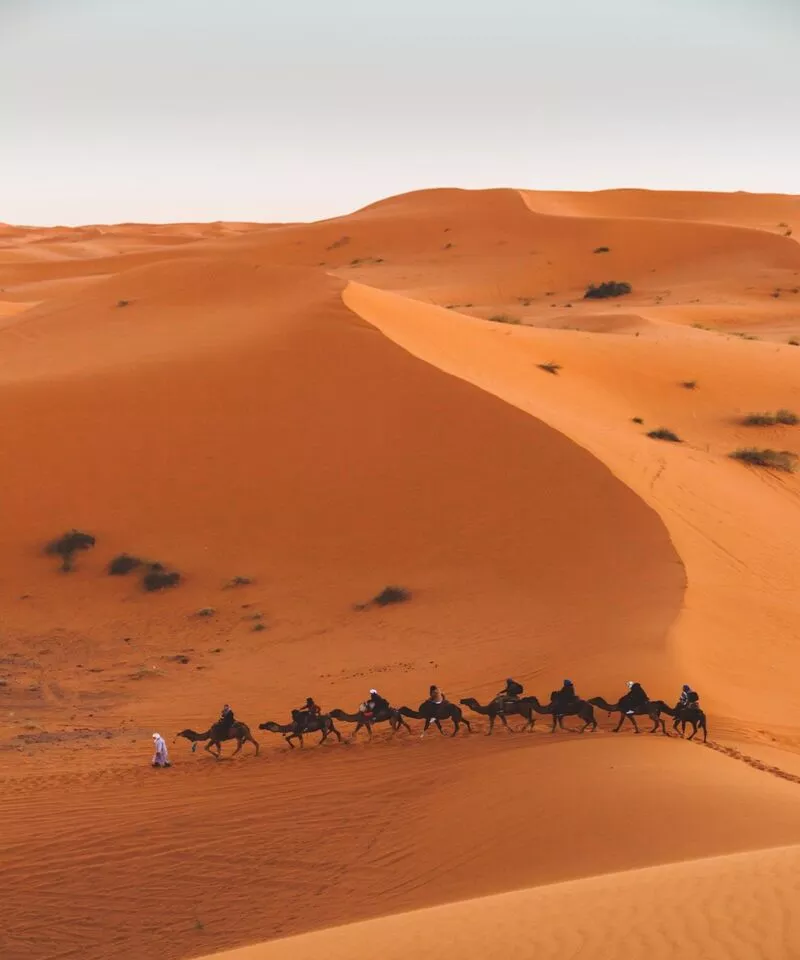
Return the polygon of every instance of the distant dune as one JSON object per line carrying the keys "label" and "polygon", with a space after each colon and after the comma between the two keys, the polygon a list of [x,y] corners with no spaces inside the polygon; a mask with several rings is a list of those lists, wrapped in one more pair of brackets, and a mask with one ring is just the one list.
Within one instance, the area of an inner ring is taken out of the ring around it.
{"label": "distant dune", "polygon": [[[251,944],[235,960],[376,952],[398,958],[435,945],[489,954],[517,942],[524,956],[607,959],[645,952],[655,960],[687,945],[702,957],[794,958],[800,945],[789,913],[800,834],[800,653],[797,646],[800,492],[796,474],[748,466],[728,456],[744,446],[800,453],[800,425],[745,426],[746,414],[800,409],[800,198],[735,194],[431,190],[390,198],[347,216],[310,224],[119,225],[73,228],[0,227],[0,497],[7,508],[0,536],[0,736],[4,802],[15,826],[0,842],[7,886],[3,960],[189,958]],[[532,734],[486,733],[486,720],[467,711],[475,730],[454,740],[376,729],[374,740],[292,750],[258,722],[284,719],[308,697],[353,712],[374,685],[397,705],[417,706],[435,682],[455,701],[469,694],[487,702],[512,674],[542,701],[569,676],[583,695],[617,700],[631,678],[671,704],[685,681],[700,689],[713,749],[657,735],[609,732],[616,719],[598,710],[596,734],[551,733],[545,716]],[[185,726],[205,730],[227,701],[254,730],[262,748],[219,763],[172,737]],[[109,559],[125,551],[182,573],[177,589],[147,594],[138,575],[107,577]],[[43,544],[75,526],[98,541],[65,575]],[[407,587],[412,599],[395,607],[356,609],[389,583]],[[155,773],[147,763],[154,729],[168,737],[174,768]],[[631,284],[627,295],[585,300],[587,286],[612,280]],[[646,436],[660,426],[675,432],[678,444]]]}

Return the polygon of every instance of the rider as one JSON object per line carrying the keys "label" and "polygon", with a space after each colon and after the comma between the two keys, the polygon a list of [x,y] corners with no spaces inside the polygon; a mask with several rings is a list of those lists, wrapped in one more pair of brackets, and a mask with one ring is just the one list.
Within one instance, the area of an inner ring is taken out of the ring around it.
{"label": "rider", "polygon": [[523,685],[512,678],[507,678],[506,685],[493,699],[502,706],[506,701],[517,701],[524,691]]}
{"label": "rider", "polygon": [[620,702],[620,707],[630,714],[634,713],[635,710],[644,707],[648,703],[649,698],[639,682],[631,681],[627,682],[628,691],[623,697]]}
{"label": "rider", "polygon": [[369,692],[370,695],[363,705],[362,713],[367,717],[371,717],[375,714],[382,711],[389,711],[390,707],[388,701],[380,695],[376,689],[371,689]]}
{"label": "rider", "polygon": [[230,706],[226,702],[221,711],[220,717],[218,722],[221,726],[221,732],[225,734],[226,736],[230,734],[231,729],[235,721],[234,713]]}
{"label": "rider", "polygon": [[551,695],[551,702],[554,707],[564,708],[575,702],[579,699],[574,687],[573,681],[569,679],[564,679],[562,689],[553,692]]}
{"label": "rider", "polygon": [[441,691],[437,685],[431,685],[430,687],[429,698],[430,702],[439,705],[445,702],[446,698],[442,691]]}
{"label": "rider", "polygon": [[683,684],[679,700],[677,705],[678,709],[695,708],[699,707],[699,696],[697,692],[691,689],[691,687],[687,684]]}
{"label": "rider", "polygon": [[312,697],[308,697],[303,707],[296,711],[298,724],[299,728],[301,732],[308,728],[310,722],[320,716],[321,712],[320,706],[316,704]]}

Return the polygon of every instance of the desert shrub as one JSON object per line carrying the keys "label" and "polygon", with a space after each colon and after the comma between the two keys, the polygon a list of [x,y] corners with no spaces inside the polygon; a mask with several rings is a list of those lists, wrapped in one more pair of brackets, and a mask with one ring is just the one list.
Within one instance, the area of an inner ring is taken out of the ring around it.
{"label": "desert shrub", "polygon": [[553,375],[557,375],[559,370],[561,369],[561,365],[557,363],[553,362],[537,364],[538,368]]}
{"label": "desert shrub", "polygon": [[794,412],[786,409],[780,409],[775,413],[776,423],[783,425],[797,425],[800,419]]}
{"label": "desert shrub", "polygon": [[663,427],[651,431],[647,433],[648,437],[659,440],[678,443],[682,442],[678,436],[672,431]]}
{"label": "desert shrub", "polygon": [[108,574],[112,576],[121,576],[126,575],[142,565],[143,561],[139,558],[125,553],[123,553],[113,558],[108,566]]}
{"label": "desert shrub", "polygon": [[410,591],[403,587],[390,585],[385,587],[369,601],[355,604],[354,609],[358,611],[368,610],[371,606],[378,606],[382,607],[409,601],[411,597]]}
{"label": "desert shrub", "polygon": [[690,380],[680,382],[680,386],[684,388],[689,390],[693,390],[697,388],[697,381]]}
{"label": "desert shrub", "polygon": [[632,417],[632,422],[640,425],[644,423],[643,418],[639,417]]}
{"label": "desert shrub", "polygon": [[94,547],[96,540],[94,536],[74,529],[49,542],[45,548],[45,554],[62,557],[62,571],[67,572],[72,571],[74,555],[78,552],[85,551]]}
{"label": "desert shrub", "polygon": [[732,331],[729,335],[737,337],[744,340],[752,341],[756,341],[760,339],[758,336],[750,333],[738,331]]}
{"label": "desert shrub", "polygon": [[131,303],[130,302],[129,300],[122,299],[117,302],[117,306],[118,308],[122,308],[127,306]]}
{"label": "desert shrub", "polygon": [[610,252],[610,248],[606,246],[599,246],[593,250],[593,253],[596,254],[606,253]]}
{"label": "desert shrub", "polygon": [[795,454],[789,451],[778,451],[770,449],[741,448],[728,455],[732,458],[751,465],[788,472],[794,471],[797,458]]}
{"label": "desert shrub", "polygon": [[584,294],[584,299],[598,299],[622,296],[631,293],[632,289],[629,283],[610,280],[597,284],[589,284]]}
{"label": "desert shrub", "polygon": [[215,608],[208,607],[199,609],[195,612],[195,616],[199,618],[206,618],[214,616],[216,612]]}
{"label": "desert shrub", "polygon": [[489,321],[497,323],[502,323],[516,325],[521,323],[519,318],[506,314],[498,314],[488,317]]}
{"label": "desert shrub", "polygon": [[167,571],[161,563],[150,564],[149,570],[143,578],[142,585],[146,591],[152,592],[177,586],[181,579],[181,575],[177,572],[173,571]]}
{"label": "desert shrub", "polygon": [[800,341],[797,341],[799,340],[793,338],[788,340],[788,345],[796,346],[800,346]]}
{"label": "desert shrub", "polygon": [[372,599],[371,603],[380,606],[385,606],[398,603],[406,602],[411,599],[411,592],[404,588],[399,586],[387,586]]}
{"label": "desert shrub", "polygon": [[797,425],[800,419],[794,412],[786,409],[781,409],[773,413],[768,412],[760,413],[751,413],[746,415],[742,420],[743,425],[750,426],[771,426],[779,424],[782,425]]}

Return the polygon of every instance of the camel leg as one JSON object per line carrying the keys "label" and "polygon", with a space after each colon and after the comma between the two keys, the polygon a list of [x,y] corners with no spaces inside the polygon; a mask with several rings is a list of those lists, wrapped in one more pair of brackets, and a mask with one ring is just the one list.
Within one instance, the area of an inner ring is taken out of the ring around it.
{"label": "camel leg", "polygon": [[425,735],[430,725],[431,721],[430,719],[426,718],[424,723],[423,730],[420,736],[421,740]]}
{"label": "camel leg", "polygon": [[[331,726],[329,732],[333,734],[337,737],[337,741],[340,743],[342,742],[342,738],[341,734],[335,726],[331,722]],[[372,735],[370,730],[370,732],[370,738]]]}
{"label": "camel leg", "polygon": [[630,714],[628,718],[631,722],[634,728],[635,734],[639,734],[640,731],[634,715]]}
{"label": "camel leg", "polygon": [[251,735],[248,739],[249,743],[250,742],[254,745],[257,756],[259,753],[259,744]]}
{"label": "camel leg", "polygon": [[440,721],[437,717],[434,721],[434,722],[438,729],[441,735],[443,736],[445,735]]}
{"label": "camel leg", "polygon": [[237,755],[241,750],[244,742],[244,738],[237,738],[237,745],[232,755],[233,756]]}
{"label": "camel leg", "polygon": [[472,731],[471,723],[464,717],[462,717],[461,723],[463,723],[466,728],[468,733],[471,733]]}
{"label": "camel leg", "polygon": [[528,732],[532,731],[535,723],[535,720],[532,713],[527,717],[525,726],[521,730],[520,732]]}
{"label": "camel leg", "polygon": [[[205,750],[211,752],[215,759],[219,760],[221,752],[221,745],[215,743],[215,741],[210,741],[205,745]],[[214,753],[211,748],[216,745],[218,750]]]}
{"label": "camel leg", "polygon": [[504,714],[502,712],[499,717],[504,726],[508,732],[513,733],[513,729],[510,727]]}
{"label": "camel leg", "polygon": [[662,734],[666,736],[670,736],[666,728],[665,722],[662,716],[659,715],[658,720],[660,724],[661,728]]}

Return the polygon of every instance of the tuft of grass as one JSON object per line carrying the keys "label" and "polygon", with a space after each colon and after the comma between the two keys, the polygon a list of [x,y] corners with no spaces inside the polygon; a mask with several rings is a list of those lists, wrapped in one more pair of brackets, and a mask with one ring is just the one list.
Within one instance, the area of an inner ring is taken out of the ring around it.
{"label": "tuft of grass", "polygon": [[267,629],[266,625],[262,622],[257,622],[252,628],[252,632],[261,632]]}
{"label": "tuft of grass", "polygon": [[234,588],[251,584],[254,582],[252,578],[244,576],[235,576],[224,585],[224,589]]}
{"label": "tuft of grass", "polygon": [[761,340],[758,336],[750,333],[737,331],[731,331],[730,335],[746,340],[753,341]]}
{"label": "tuft of grass", "polygon": [[688,390],[692,390],[696,389],[698,385],[697,381],[691,380],[681,381],[679,385],[684,388]]}
{"label": "tuft of grass", "polygon": [[794,412],[787,409],[781,409],[773,413],[768,412],[747,414],[742,420],[742,424],[746,426],[771,426],[779,424],[782,425],[796,425],[800,422],[800,418]]}
{"label": "tuft of grass", "polygon": [[606,246],[599,246],[593,250],[593,253],[596,254],[606,253],[610,252],[610,248]]}
{"label": "tuft of grass", "polygon": [[793,472],[796,465],[797,455],[789,451],[778,451],[770,449],[740,448],[728,455],[733,459],[755,466],[787,472]]}
{"label": "tuft of grass", "polygon": [[708,331],[712,329],[705,324],[698,322],[693,322],[691,325],[692,328]]}
{"label": "tuft of grass", "polygon": [[796,339],[792,338],[787,341],[788,345],[796,346],[800,346],[800,342]]}
{"label": "tuft of grass", "polygon": [[560,369],[562,368],[560,364],[553,362],[549,362],[545,363],[536,364],[538,368],[553,375],[557,375]]}
{"label": "tuft of grass", "polygon": [[647,435],[650,438],[670,442],[678,443],[682,442],[678,436],[672,431],[667,428],[662,427],[648,432]]}
{"label": "tuft of grass", "polygon": [[199,609],[195,612],[195,616],[201,618],[206,618],[214,616],[216,613],[216,609],[209,607]]}
{"label": "tuft of grass", "polygon": [[644,423],[643,418],[639,417],[632,417],[632,422],[636,424],[641,425]]}
{"label": "tuft of grass", "polygon": [[600,299],[604,298],[617,297],[631,293],[632,289],[630,283],[611,280],[595,284],[589,284],[584,294],[584,299]]}
{"label": "tuft of grass", "polygon": [[117,307],[119,308],[123,308],[129,305],[131,301],[124,299],[122,299],[117,302]]}
{"label": "tuft of grass", "polygon": [[491,322],[517,325],[522,322],[519,318],[506,314],[495,314],[488,318]]}

